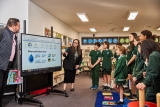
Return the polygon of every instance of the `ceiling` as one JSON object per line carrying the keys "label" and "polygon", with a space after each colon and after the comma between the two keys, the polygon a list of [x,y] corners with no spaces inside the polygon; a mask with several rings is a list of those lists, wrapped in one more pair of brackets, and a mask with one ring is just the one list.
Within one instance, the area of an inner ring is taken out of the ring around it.
{"label": "ceiling", "polygon": [[[160,26],[160,0],[30,0],[40,7],[49,13],[69,26],[78,32],[82,33],[86,33],[91,32],[89,29],[94,27],[97,31],[98,32],[109,32],[108,29],[111,28],[117,28],[113,30],[116,32],[123,31],[123,27],[126,26],[130,26],[129,32],[130,31],[140,31],[146,29],[148,29],[154,31]],[[89,22],[82,22],[75,13],[86,13],[89,19]],[[127,18],[129,11],[139,11],[139,12],[135,20],[127,20]],[[109,28],[109,23],[111,23]]]}

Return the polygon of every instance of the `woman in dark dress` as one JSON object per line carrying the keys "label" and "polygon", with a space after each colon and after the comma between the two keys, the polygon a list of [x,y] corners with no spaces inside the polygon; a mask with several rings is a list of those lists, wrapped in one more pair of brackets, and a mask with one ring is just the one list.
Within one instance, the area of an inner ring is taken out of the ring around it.
{"label": "woman in dark dress", "polygon": [[72,46],[67,49],[63,54],[63,55],[65,58],[63,62],[64,74],[64,86],[63,88],[66,93],[66,87],[67,83],[71,83],[71,89],[69,90],[73,91],[77,91],[74,89],[74,83],[75,79],[76,69],[78,69],[82,61],[82,52],[80,48],[80,43],[78,39],[75,39],[72,44]]}

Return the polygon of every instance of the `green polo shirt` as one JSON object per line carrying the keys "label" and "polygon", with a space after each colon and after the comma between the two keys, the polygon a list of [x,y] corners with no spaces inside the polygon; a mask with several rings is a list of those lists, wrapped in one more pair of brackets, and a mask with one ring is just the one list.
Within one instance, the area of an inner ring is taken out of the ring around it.
{"label": "green polo shirt", "polygon": [[[91,59],[91,64],[94,65],[98,59],[99,58],[103,57],[102,56],[100,51],[98,49],[97,51],[93,50],[92,50],[89,55]],[[99,63],[93,68],[97,69],[100,69],[100,63]]]}
{"label": "green polo shirt", "polygon": [[[134,56],[132,55],[137,55],[137,46],[136,46],[132,49],[129,47],[131,46],[127,47],[128,50],[129,48],[129,52],[127,54],[127,60],[129,63],[130,59]],[[128,67],[129,72],[130,71],[134,71],[133,70],[135,64],[135,61],[133,61]]]}
{"label": "green polo shirt", "polygon": [[103,50],[102,53],[103,60],[102,63],[102,67],[106,69],[109,69],[110,71],[112,64],[111,58],[113,57],[113,54],[111,50],[107,49],[105,50]]}

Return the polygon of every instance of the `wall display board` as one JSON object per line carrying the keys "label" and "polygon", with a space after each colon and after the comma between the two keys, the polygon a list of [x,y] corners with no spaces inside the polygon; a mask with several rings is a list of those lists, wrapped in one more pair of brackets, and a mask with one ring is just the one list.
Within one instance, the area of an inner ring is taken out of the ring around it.
{"label": "wall display board", "polygon": [[129,44],[130,40],[129,41],[129,37],[125,36],[127,37],[119,37],[119,43],[125,44]]}
{"label": "wall display board", "polygon": [[102,42],[107,41],[111,44],[115,44],[118,43],[118,37],[82,37],[81,39],[82,45],[92,45],[97,42],[104,43]]}

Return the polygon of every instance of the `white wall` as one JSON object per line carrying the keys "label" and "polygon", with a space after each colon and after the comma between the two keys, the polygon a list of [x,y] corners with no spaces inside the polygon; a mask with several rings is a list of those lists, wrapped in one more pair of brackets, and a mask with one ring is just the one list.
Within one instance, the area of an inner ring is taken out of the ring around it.
{"label": "white wall", "polygon": [[[113,32],[109,31],[111,32],[101,33],[79,33],[79,39],[81,44],[81,37],[93,37],[93,34],[95,34],[95,37],[118,37],[123,36],[127,36],[132,32]],[[83,49],[87,49],[89,46],[91,50],[92,48],[93,50],[93,45],[81,45],[82,50]],[[152,33],[157,35],[160,36],[160,31],[153,31]],[[134,33],[137,33],[137,35],[140,35],[140,31],[138,31]],[[116,45],[110,45],[110,49],[114,48],[112,47]],[[126,47],[129,45],[122,45]],[[102,46],[99,48],[102,49]]]}
{"label": "white wall", "polygon": [[[21,27],[20,32],[23,32],[23,20],[26,20],[27,22],[28,18],[28,0],[0,0],[0,23],[8,24],[7,23],[8,19],[11,18],[18,18],[20,21]],[[28,31],[28,27],[25,28],[27,28],[26,31],[27,33]],[[28,26],[28,23],[26,23],[26,26]]]}
{"label": "white wall", "polygon": [[29,1],[29,33],[31,34],[44,35],[44,27],[49,28],[50,30],[51,26],[53,26],[53,30],[59,33],[67,36],[73,38],[73,39],[78,38],[78,32],[77,32],[59,20],[44,10],[33,3],[34,2]]}

